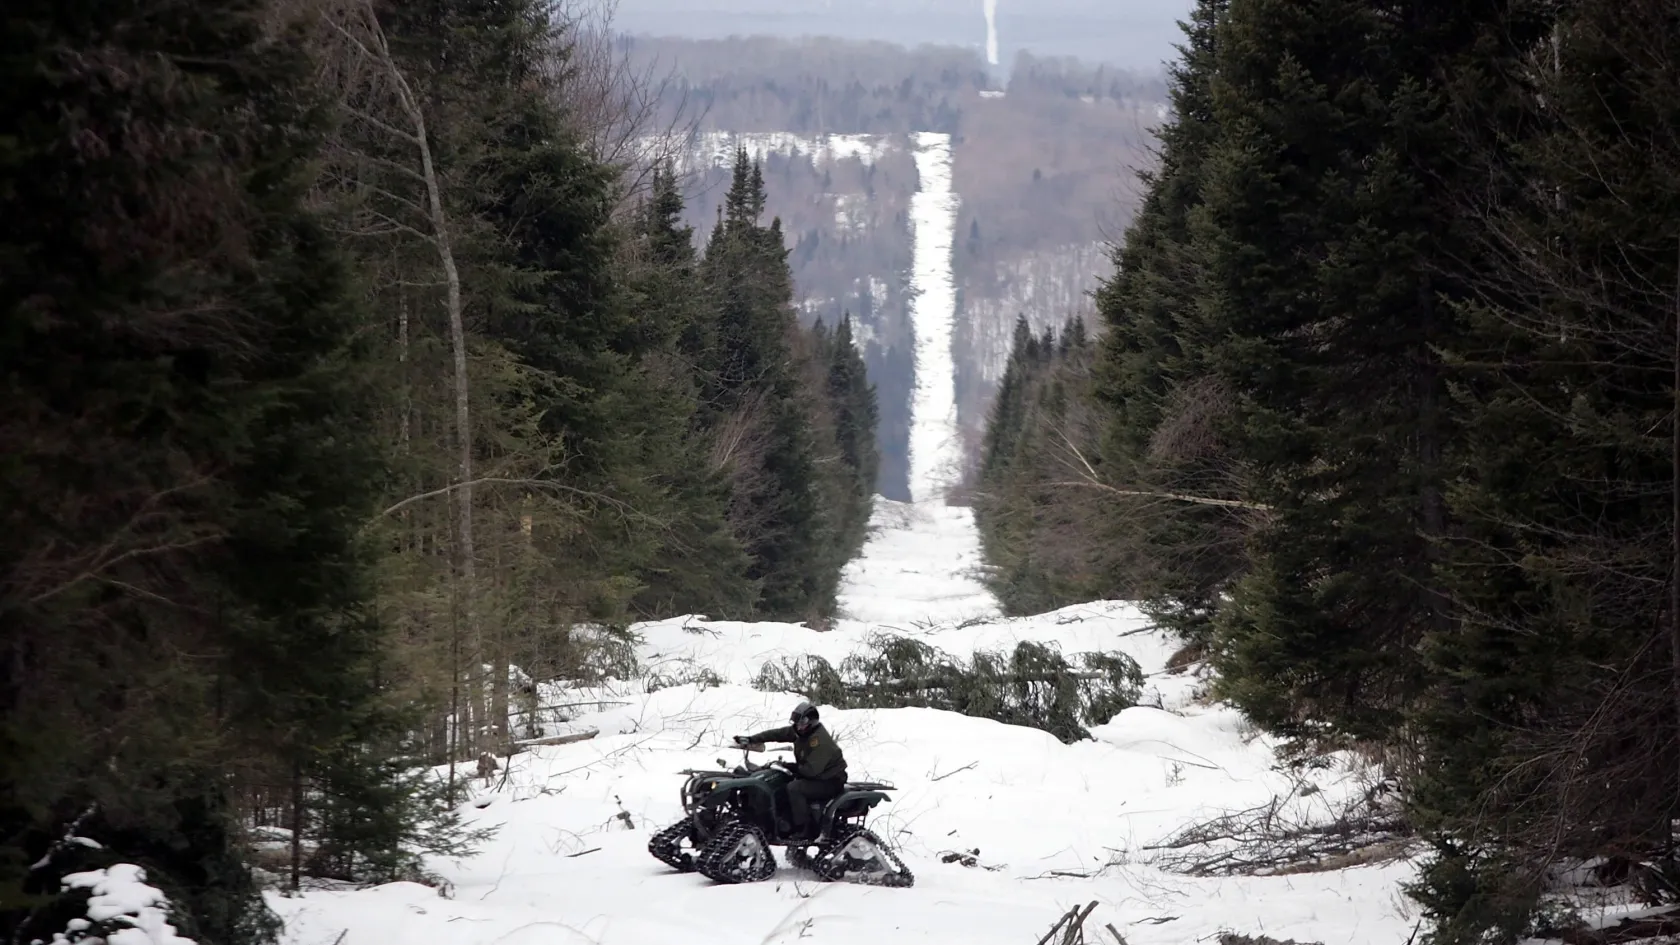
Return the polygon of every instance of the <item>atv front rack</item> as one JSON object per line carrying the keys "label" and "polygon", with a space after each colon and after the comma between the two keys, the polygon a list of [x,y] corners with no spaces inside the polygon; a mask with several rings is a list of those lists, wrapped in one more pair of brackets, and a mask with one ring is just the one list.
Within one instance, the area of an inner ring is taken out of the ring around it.
{"label": "atv front rack", "polygon": [[708,771],[688,769],[680,773],[688,776],[680,791],[680,802],[685,814],[693,814],[695,810],[695,803],[698,798],[694,788],[699,782],[710,781],[715,782],[733,777],[733,772],[716,770]]}

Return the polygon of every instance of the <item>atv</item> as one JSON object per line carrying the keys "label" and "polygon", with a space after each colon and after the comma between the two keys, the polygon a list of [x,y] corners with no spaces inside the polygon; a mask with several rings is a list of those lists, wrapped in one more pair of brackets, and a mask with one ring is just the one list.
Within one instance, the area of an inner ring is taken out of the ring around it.
{"label": "atv", "polygon": [[696,871],[719,883],[758,882],[769,878],[778,868],[772,847],[786,847],[789,865],[816,873],[820,879],[897,887],[913,886],[913,874],[879,837],[862,826],[868,811],[888,797],[894,785],[872,782],[848,782],[837,799],[810,808],[819,830],[815,837],[795,833],[784,816],[790,802],[785,787],[795,776],[783,760],[755,766],[747,755],[763,746],[750,744],[743,749],[743,764],[728,770],[687,770],[681,798],[686,817],[652,836],[647,849],[655,858],[682,872]]}

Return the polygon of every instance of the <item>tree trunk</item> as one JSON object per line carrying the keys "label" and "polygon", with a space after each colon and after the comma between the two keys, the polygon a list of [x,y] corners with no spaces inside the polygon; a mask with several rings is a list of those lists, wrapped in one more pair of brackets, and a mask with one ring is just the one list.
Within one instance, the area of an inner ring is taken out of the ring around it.
{"label": "tree trunk", "polygon": [[291,890],[295,893],[300,890],[301,870],[301,840],[303,833],[303,793],[301,763],[294,759],[292,767],[291,804],[290,882]]}
{"label": "tree trunk", "polygon": [[1418,379],[1419,419],[1417,454],[1416,458],[1419,474],[1420,523],[1425,543],[1422,552],[1426,573],[1421,576],[1427,600],[1426,618],[1433,631],[1445,631],[1446,615],[1445,596],[1436,583],[1437,543],[1444,535],[1446,526],[1445,498],[1440,484],[1441,466],[1441,422],[1439,370],[1430,347],[1439,341],[1433,292],[1429,278],[1425,275],[1418,287],[1418,302],[1424,345],[1419,355]]}
{"label": "tree trunk", "polygon": [[399,371],[402,394],[399,405],[401,413],[399,439],[402,454],[406,456],[409,452],[411,434],[410,429],[412,406],[408,362],[410,341],[409,336],[409,315],[407,307],[407,292],[398,291],[399,313]]}
{"label": "tree trunk", "polygon": [[[506,628],[506,617],[497,620],[491,637],[493,677],[491,684],[490,735],[492,741],[489,751],[498,754],[508,751],[511,744],[509,718],[509,690],[510,658]],[[498,541],[495,546],[494,573],[499,576],[503,573],[502,542]],[[506,615],[505,607],[500,614]]]}
{"label": "tree trunk", "polygon": [[[1680,246],[1677,246],[1677,268],[1675,284],[1673,346],[1671,354],[1671,532],[1670,539],[1671,571],[1668,603],[1671,658],[1671,688],[1674,705],[1676,729],[1676,745],[1680,747]],[[1677,769],[1677,783],[1668,796],[1675,797],[1680,791],[1680,769]],[[1673,829],[1668,826],[1665,846],[1673,846]],[[1673,811],[1669,811],[1668,824],[1672,824]],[[1680,750],[1675,763],[1680,767]]]}
{"label": "tree trunk", "polygon": [[470,393],[460,276],[450,242],[450,224],[442,202],[441,189],[432,155],[423,114],[403,83],[402,99],[415,126],[433,231],[433,238],[446,279],[446,302],[452,349],[458,487],[454,492],[457,503],[457,571],[460,583],[462,622],[471,659],[468,677],[474,684],[468,697],[482,718],[483,687],[481,681],[484,649],[475,614],[476,564],[473,512],[473,443],[471,426]]}
{"label": "tree trunk", "polygon": [[[392,56],[374,10],[364,9],[375,48],[392,78],[402,108],[414,130],[411,141],[420,156],[420,176],[426,192],[426,211],[432,232],[430,237],[445,277],[446,303],[452,351],[455,434],[457,454],[456,522],[456,569],[461,620],[468,658],[466,713],[457,714],[458,727],[463,726],[467,714],[480,721],[485,713],[482,671],[484,652],[475,613],[476,553],[474,542],[473,438],[471,426],[470,393],[461,280],[452,245],[452,225],[442,197],[442,185],[431,148],[424,110]],[[476,740],[469,735],[469,745],[460,747],[476,748]]]}
{"label": "tree trunk", "polygon": [[452,620],[450,644],[451,705],[447,747],[449,770],[447,796],[450,803],[455,803],[456,766],[460,753],[460,734],[462,727],[462,703],[460,689],[461,676],[459,626]]}

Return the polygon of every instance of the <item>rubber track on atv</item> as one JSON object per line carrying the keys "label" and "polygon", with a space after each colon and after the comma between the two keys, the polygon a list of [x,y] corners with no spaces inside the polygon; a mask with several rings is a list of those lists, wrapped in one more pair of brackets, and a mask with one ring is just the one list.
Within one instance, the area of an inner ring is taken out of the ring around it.
{"label": "rubber track on atv", "polygon": [[[870,830],[860,828],[846,833],[821,845],[811,867],[823,880],[899,888],[908,888],[914,885],[914,875],[882,840]],[[853,839],[860,836],[868,840],[875,848],[894,868],[894,872],[881,876],[865,874],[854,878],[846,877],[844,869],[832,861],[832,855]]]}
{"label": "rubber track on atv", "polygon": [[692,842],[692,825],[689,818],[684,819],[654,834],[648,842],[648,852],[657,859],[671,867],[682,872],[692,872],[697,868],[693,855],[681,851],[681,843],[685,840]]}
{"label": "rubber track on atv", "polygon": [[[774,874],[777,866],[773,850],[763,832],[756,826],[736,821],[726,825],[705,844],[697,859],[697,868],[701,874],[717,882],[724,883],[757,882],[767,879]],[[726,857],[733,853],[739,842],[750,834],[756,836],[764,855],[760,868],[746,875],[740,875],[726,865]]]}

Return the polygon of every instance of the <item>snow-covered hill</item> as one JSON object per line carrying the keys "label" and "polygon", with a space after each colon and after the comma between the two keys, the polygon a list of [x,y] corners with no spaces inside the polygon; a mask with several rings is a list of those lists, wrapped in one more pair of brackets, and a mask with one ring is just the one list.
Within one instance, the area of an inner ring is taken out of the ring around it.
{"label": "snow-covered hill", "polygon": [[[1149,848],[1191,821],[1264,803],[1291,790],[1291,780],[1274,769],[1272,746],[1229,709],[1199,704],[1197,676],[1165,671],[1174,643],[1153,631],[1124,602],[1094,603],[1032,618],[972,620],[988,604],[965,573],[974,552],[950,508],[944,522],[917,508],[882,502],[873,549],[850,573],[846,606],[868,614],[823,633],[795,625],[674,619],[638,627],[645,679],[620,681],[589,697],[605,703],[562,727],[600,730],[592,740],[516,754],[507,775],[475,787],[474,820],[501,828],[493,841],[468,861],[432,864],[451,886],[448,898],[426,885],[398,884],[360,891],[318,891],[272,901],[287,923],[287,945],[662,945],[701,940],[709,945],[953,943],[1031,945],[1071,906],[1098,902],[1087,924],[1096,936],[1109,923],[1133,945],[1203,942],[1222,929],[1328,943],[1405,943],[1416,922],[1397,893],[1403,865],[1271,878],[1192,879],[1155,869]],[[1058,644],[1066,652],[1123,650],[1149,674],[1144,702],[1093,730],[1096,740],[1065,745],[1042,731],[927,709],[829,711],[824,716],[846,751],[854,778],[886,779],[900,788],[872,821],[918,877],[910,890],[823,883],[784,864],[770,882],[727,887],[668,869],[646,853],[649,834],[680,817],[678,770],[740,758],[725,748],[731,735],[782,723],[798,695],[757,691],[749,684],[764,662],[785,655],[816,653],[838,663],[884,624],[957,655],[1029,640]],[[1345,767],[1322,773],[1323,790],[1297,803],[1328,805],[1361,785],[1358,772]],[[942,861],[942,853],[978,849],[978,865]]]}

